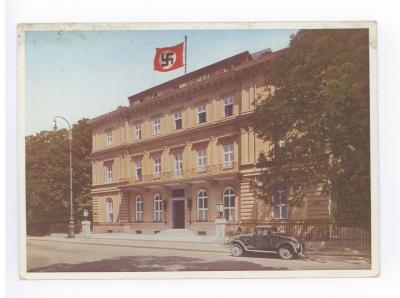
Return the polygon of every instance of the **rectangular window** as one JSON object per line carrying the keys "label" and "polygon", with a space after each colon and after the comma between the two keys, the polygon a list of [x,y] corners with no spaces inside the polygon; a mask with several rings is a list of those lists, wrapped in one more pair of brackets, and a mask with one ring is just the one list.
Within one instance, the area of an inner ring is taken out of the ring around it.
{"label": "rectangular window", "polygon": [[197,168],[198,173],[199,172],[203,172],[206,171],[206,149],[204,148],[198,150]]}
{"label": "rectangular window", "polygon": [[106,211],[107,221],[109,222],[113,222],[113,202],[111,198],[107,198],[106,205]]}
{"label": "rectangular window", "polygon": [[111,183],[113,179],[112,172],[112,165],[107,165],[106,168],[106,181],[107,183]]}
{"label": "rectangular window", "polygon": [[210,78],[210,74],[205,74],[201,76],[196,79],[197,82],[203,81],[209,78]]}
{"label": "rectangular window", "polygon": [[177,130],[182,129],[182,113],[180,112],[176,112],[175,115],[175,129]]}
{"label": "rectangular window", "polygon": [[200,105],[202,106],[199,106],[197,110],[198,114],[198,122],[199,124],[204,123],[207,121],[206,116],[206,106],[204,105]]}
{"label": "rectangular window", "polygon": [[140,140],[142,137],[142,130],[141,123],[139,123],[135,125],[135,138],[136,140]]}
{"label": "rectangular window", "polygon": [[153,217],[154,221],[159,222],[162,220],[162,214],[163,206],[162,200],[160,194],[156,194],[154,198],[154,213]]}
{"label": "rectangular window", "polygon": [[201,190],[198,192],[197,199],[197,217],[198,221],[207,221],[208,219],[208,194],[205,190]]}
{"label": "rectangular window", "polygon": [[154,168],[154,176],[156,177],[160,177],[161,171],[161,157],[159,156],[157,156],[153,158]]}
{"label": "rectangular window", "polygon": [[154,135],[156,135],[160,134],[161,128],[161,123],[160,118],[156,118],[155,120],[154,118],[154,127],[153,131]]}
{"label": "rectangular window", "polygon": [[136,199],[136,214],[135,218],[136,222],[142,222],[143,220],[143,200],[141,196],[138,196]]}
{"label": "rectangular window", "polygon": [[284,189],[279,189],[275,194],[273,197],[273,218],[276,219],[288,219],[288,206],[287,193]]}
{"label": "rectangular window", "polygon": [[225,169],[229,168],[233,168],[234,156],[234,145],[232,144],[224,144],[223,147],[223,166]]}
{"label": "rectangular window", "polygon": [[233,114],[233,97],[228,97],[224,99],[224,116],[227,117],[232,116]]}
{"label": "rectangular window", "polygon": [[112,136],[112,130],[110,129],[111,130],[107,130],[105,134],[106,138],[106,144],[108,145],[112,144],[113,139]]}
{"label": "rectangular window", "polygon": [[137,160],[135,163],[135,180],[137,181],[141,181],[142,179],[142,167],[141,160]]}
{"label": "rectangular window", "polygon": [[180,176],[182,175],[183,165],[182,158],[182,154],[179,153],[174,155],[175,167],[175,174],[176,176]]}

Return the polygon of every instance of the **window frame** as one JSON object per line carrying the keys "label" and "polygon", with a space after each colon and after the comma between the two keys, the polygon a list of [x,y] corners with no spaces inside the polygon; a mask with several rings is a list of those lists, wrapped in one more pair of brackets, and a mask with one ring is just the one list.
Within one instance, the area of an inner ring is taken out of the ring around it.
{"label": "window frame", "polygon": [[156,193],[153,198],[153,221],[156,222],[160,222],[162,221],[163,205],[161,194],[157,193]]}
{"label": "window frame", "polygon": [[[178,130],[183,129],[183,123],[182,116],[182,112],[175,112],[174,114],[174,118],[175,130]],[[178,129],[177,122],[178,120],[180,124],[180,126]]]}
{"label": "window frame", "polygon": [[197,221],[208,221],[208,212],[209,200],[208,191],[205,189],[200,189],[197,194],[196,199],[197,206],[197,210],[196,215],[197,213]]}
{"label": "window frame", "polygon": [[137,195],[135,201],[135,222],[143,222],[144,207],[144,203],[143,199],[141,195]]}
{"label": "window frame", "polygon": [[[236,216],[235,211],[236,213],[236,193],[234,188],[230,186],[226,188],[225,188],[223,193],[224,213],[223,211],[224,217],[227,221],[234,221]],[[228,202],[228,204],[225,203]]]}
{"label": "window frame", "polygon": [[[224,98],[224,118],[233,116],[234,98],[233,96],[229,96]],[[230,114],[227,113],[227,111],[230,111]],[[229,110],[226,109],[229,108]]]}
{"label": "window frame", "polygon": [[135,126],[135,140],[141,140],[142,138],[142,127],[141,123],[136,123]]}
{"label": "window frame", "polygon": [[159,155],[157,155],[153,157],[153,173],[154,177],[158,177],[157,178],[161,176],[161,156]]}
{"label": "window frame", "polygon": [[[234,165],[234,143],[226,143],[228,144],[223,144],[223,168],[226,169],[232,169]],[[228,148],[230,150],[225,150]],[[228,158],[226,161],[226,157]]]}
{"label": "window frame", "polygon": [[[183,172],[183,154],[181,152],[173,154],[174,162],[174,168],[175,176],[182,176]],[[180,157],[179,158],[179,159],[176,158]]]}
{"label": "window frame", "polygon": [[[207,122],[207,108],[206,104],[202,104],[197,107],[197,122],[198,124],[202,124]],[[201,114],[204,114],[204,119],[203,121],[199,121],[203,118],[201,118]]]}
{"label": "window frame", "polygon": [[112,183],[113,181],[113,165],[111,164],[107,164],[105,165],[106,173],[106,183]]}
{"label": "window frame", "polygon": [[[207,152],[206,148],[199,148],[197,151],[197,172],[204,172],[206,171],[207,163]],[[200,155],[200,152],[203,152],[204,154],[205,155]]]}
{"label": "window frame", "polygon": [[153,119],[153,135],[157,135],[161,134],[161,118],[157,118]]}
{"label": "window frame", "polygon": [[113,142],[113,130],[111,129],[107,129],[105,132],[105,139],[106,145],[111,145]]}
{"label": "window frame", "polygon": [[[281,190],[277,190],[277,193],[279,193],[279,197],[276,201],[275,199],[276,195],[273,196],[273,202],[272,215],[273,219],[288,219],[289,217],[289,208],[287,195],[287,191],[283,189]],[[279,214],[276,214],[276,207],[278,208],[279,212]],[[285,193],[286,193],[285,198],[282,198],[282,194]],[[286,216],[282,216],[284,213],[284,209],[286,213]]]}
{"label": "window frame", "polygon": [[[142,162],[139,158],[138,160],[135,160],[135,180],[137,181],[141,181],[143,176],[142,167]],[[138,170],[140,170],[140,175],[138,175]]]}
{"label": "window frame", "polygon": [[106,200],[106,216],[107,222],[114,222],[113,211],[113,201],[111,197],[108,197]]}

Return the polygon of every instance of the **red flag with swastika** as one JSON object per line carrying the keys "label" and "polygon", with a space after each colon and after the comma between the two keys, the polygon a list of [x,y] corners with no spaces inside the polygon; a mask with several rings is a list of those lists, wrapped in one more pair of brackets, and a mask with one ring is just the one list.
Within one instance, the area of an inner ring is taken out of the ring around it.
{"label": "red flag with swastika", "polygon": [[154,70],[162,72],[167,72],[184,66],[183,58],[184,42],[172,47],[156,48],[156,54],[154,58]]}

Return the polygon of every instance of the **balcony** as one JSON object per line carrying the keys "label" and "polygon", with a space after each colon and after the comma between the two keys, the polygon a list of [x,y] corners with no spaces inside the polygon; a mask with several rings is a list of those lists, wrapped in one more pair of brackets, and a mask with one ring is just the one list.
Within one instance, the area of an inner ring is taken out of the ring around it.
{"label": "balcony", "polygon": [[133,177],[123,178],[119,180],[120,185],[129,185],[129,186],[158,183],[168,183],[181,182],[189,180],[210,180],[210,179],[228,176],[239,172],[238,169],[238,164],[235,162],[228,163],[208,166],[203,166],[194,168],[184,169],[178,172],[173,171],[169,172],[162,172],[158,174],[142,175],[141,179],[137,179],[140,177]]}

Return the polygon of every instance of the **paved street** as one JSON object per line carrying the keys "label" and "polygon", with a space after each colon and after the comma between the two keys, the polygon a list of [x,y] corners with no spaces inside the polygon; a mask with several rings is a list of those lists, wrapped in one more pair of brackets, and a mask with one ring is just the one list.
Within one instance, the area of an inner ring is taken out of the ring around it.
{"label": "paved street", "polygon": [[180,243],[160,241],[109,240],[103,239],[84,239],[80,238],[70,239],[51,237],[29,237],[27,243],[27,257],[28,271],[33,272],[134,272],[157,271],[214,271],[237,270],[301,270],[370,269],[370,258],[358,256],[342,256],[308,255],[296,260],[282,260],[273,255],[255,255],[237,258],[230,255],[228,248],[217,244],[201,243]]}

